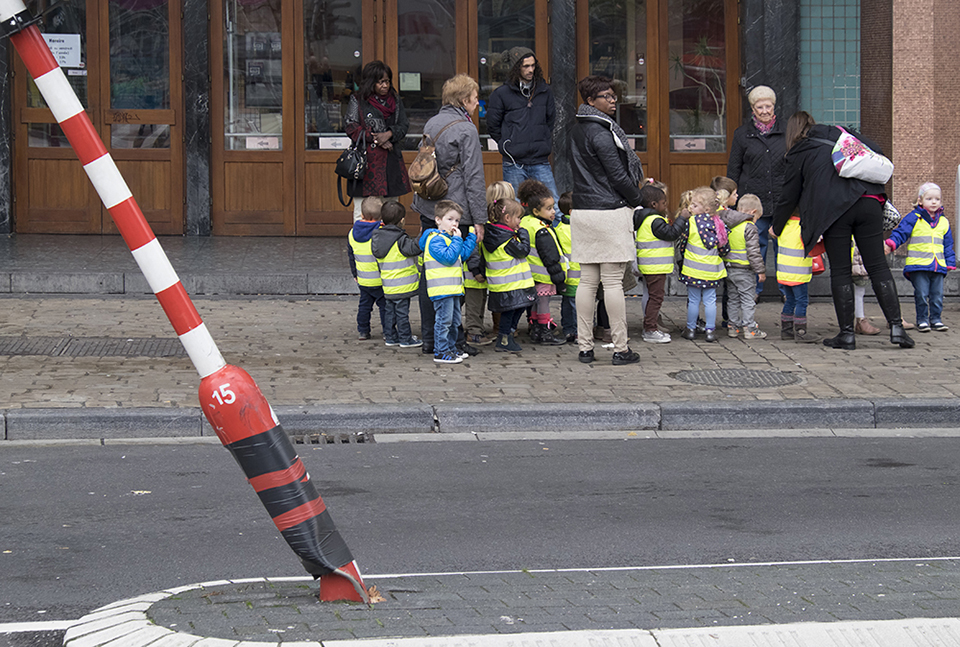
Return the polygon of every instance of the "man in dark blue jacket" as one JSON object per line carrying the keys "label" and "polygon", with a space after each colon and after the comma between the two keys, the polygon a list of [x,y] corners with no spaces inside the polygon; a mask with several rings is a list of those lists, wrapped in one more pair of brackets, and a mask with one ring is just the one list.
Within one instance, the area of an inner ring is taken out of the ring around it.
{"label": "man in dark blue jacket", "polygon": [[503,159],[503,178],[517,189],[522,181],[529,178],[542,181],[550,190],[556,202],[559,198],[549,159],[552,149],[552,135],[556,116],[553,92],[544,79],[542,70],[533,51],[524,47],[513,47],[506,55],[510,70],[507,82],[496,89],[489,98],[486,115],[488,133],[497,144]]}

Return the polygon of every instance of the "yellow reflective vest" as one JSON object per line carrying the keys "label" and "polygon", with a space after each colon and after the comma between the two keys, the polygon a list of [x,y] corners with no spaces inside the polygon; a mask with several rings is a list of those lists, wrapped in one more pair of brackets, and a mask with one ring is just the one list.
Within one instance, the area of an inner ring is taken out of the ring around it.
{"label": "yellow reflective vest", "polygon": [[777,282],[787,285],[798,285],[810,282],[812,275],[812,259],[806,255],[801,235],[800,217],[793,216],[788,221],[777,240]]}
{"label": "yellow reflective vest", "polygon": [[750,267],[750,262],[747,253],[745,234],[746,227],[751,222],[748,220],[744,220],[728,230],[728,240],[730,247],[730,251],[724,259],[730,265],[738,267]]}
{"label": "yellow reflective vest", "polygon": [[458,263],[448,266],[435,259],[430,253],[430,244],[433,239],[440,235],[446,242],[446,238],[437,231],[433,231],[427,237],[423,252],[425,275],[427,283],[427,295],[432,299],[463,295],[463,270],[462,263]]}
{"label": "yellow reflective vest", "polygon": [[372,241],[368,240],[362,243],[355,240],[352,229],[348,236],[348,241],[354,256],[357,273],[358,284],[367,287],[380,287],[382,284],[380,272],[377,260],[373,254],[372,249]]}
{"label": "yellow reflective vest", "polygon": [[560,245],[555,231],[551,228],[549,224],[538,218],[532,215],[526,215],[521,219],[520,226],[528,231],[530,242],[530,251],[527,258],[533,278],[536,283],[542,283],[551,284],[552,281],[548,271],[544,265],[536,246],[536,239],[537,233],[545,228],[553,239],[559,251]]}
{"label": "yellow reflective vest", "polygon": [[672,274],[674,267],[674,245],[672,241],[661,240],[655,236],[652,230],[654,220],[658,218],[666,222],[666,220],[662,215],[654,214],[645,218],[636,234],[637,263],[640,274]]}
{"label": "yellow reflective vest", "polygon": [[918,217],[907,243],[907,257],[905,263],[905,268],[928,268],[930,272],[946,266],[944,251],[944,238],[949,229],[948,219],[942,215],[938,219],[937,227],[932,227],[923,217]]}
{"label": "yellow reflective vest", "polygon": [[418,263],[419,255],[410,257],[402,255],[399,248],[399,242],[395,242],[384,258],[379,263],[384,294],[386,298],[406,296],[412,296],[416,294],[419,287],[419,270]]}
{"label": "yellow reflective vest", "polygon": [[572,241],[571,228],[569,223],[562,220],[555,226],[555,231],[562,255],[562,261],[564,269],[566,273],[566,283],[568,293],[574,293],[576,286],[579,284],[581,276],[581,265],[571,260]]}
{"label": "yellow reflective vest", "polygon": [[695,217],[690,217],[688,227],[688,236],[683,259],[682,274],[691,278],[708,281],[722,280],[727,274],[717,248],[707,249],[700,236]]}
{"label": "yellow reflective vest", "polygon": [[[476,279],[469,268],[466,260],[465,259],[463,265],[464,283],[464,287],[472,289],[487,289],[487,286],[486,282],[481,282]],[[478,241],[476,253],[481,255],[480,244]],[[475,229],[472,225],[469,229],[469,233],[475,233]]]}
{"label": "yellow reflective vest", "polygon": [[526,258],[522,259],[515,258],[505,251],[505,247],[511,240],[509,239],[492,252],[488,251],[486,247],[483,248],[486,265],[488,291],[493,292],[506,292],[534,287],[534,282],[531,270]]}

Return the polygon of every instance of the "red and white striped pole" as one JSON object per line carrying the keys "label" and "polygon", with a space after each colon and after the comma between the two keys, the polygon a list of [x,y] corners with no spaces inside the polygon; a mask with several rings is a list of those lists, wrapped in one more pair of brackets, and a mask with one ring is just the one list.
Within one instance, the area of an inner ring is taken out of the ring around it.
{"label": "red and white striped pole", "polygon": [[309,573],[320,579],[320,600],[370,601],[352,555],[336,529],[308,474],[271,408],[252,378],[242,369],[226,363],[120,173],[37,27],[32,24],[36,21],[21,0],[0,0],[0,37],[8,35],[78,157],[201,377],[199,399],[205,415],[223,444],[237,460],[279,530]]}

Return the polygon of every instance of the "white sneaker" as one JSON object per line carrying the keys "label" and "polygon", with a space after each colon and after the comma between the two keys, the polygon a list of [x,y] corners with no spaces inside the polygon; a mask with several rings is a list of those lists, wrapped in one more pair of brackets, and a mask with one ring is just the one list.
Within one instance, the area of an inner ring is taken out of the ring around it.
{"label": "white sneaker", "polygon": [[644,331],[642,337],[643,341],[651,343],[667,343],[671,342],[671,336],[667,333],[657,330],[654,331]]}

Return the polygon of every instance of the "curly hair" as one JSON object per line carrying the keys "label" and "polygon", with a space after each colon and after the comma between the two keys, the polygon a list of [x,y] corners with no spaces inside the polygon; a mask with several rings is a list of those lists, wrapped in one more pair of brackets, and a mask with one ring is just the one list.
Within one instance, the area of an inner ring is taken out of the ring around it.
{"label": "curly hair", "polygon": [[517,192],[517,198],[530,214],[535,209],[541,209],[546,201],[553,198],[552,194],[545,184],[535,179],[530,178],[523,181],[519,186]]}
{"label": "curly hair", "polygon": [[536,64],[532,82],[535,89],[539,82],[544,80],[543,71],[538,59],[533,55],[528,55],[527,57],[517,60],[509,72],[508,77],[508,85],[514,86],[518,86],[522,80],[521,71],[522,64],[525,59],[533,56]]}

